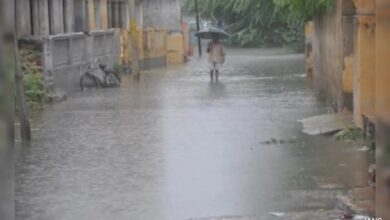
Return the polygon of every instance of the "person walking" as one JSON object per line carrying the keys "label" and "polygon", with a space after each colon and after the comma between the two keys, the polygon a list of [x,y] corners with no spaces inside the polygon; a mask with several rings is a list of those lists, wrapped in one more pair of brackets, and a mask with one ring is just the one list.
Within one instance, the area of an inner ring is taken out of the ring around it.
{"label": "person walking", "polygon": [[219,68],[225,61],[225,50],[223,45],[219,40],[219,39],[218,35],[214,34],[211,42],[209,42],[207,49],[207,53],[209,53],[209,62],[211,66],[210,73],[210,77],[211,81],[214,81],[214,75],[217,82],[219,79]]}

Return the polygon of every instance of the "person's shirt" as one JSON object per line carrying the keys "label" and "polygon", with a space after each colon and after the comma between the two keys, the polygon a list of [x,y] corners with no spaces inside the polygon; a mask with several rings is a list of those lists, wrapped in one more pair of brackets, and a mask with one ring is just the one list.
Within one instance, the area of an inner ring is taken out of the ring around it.
{"label": "person's shirt", "polygon": [[224,63],[225,59],[225,53],[223,44],[220,42],[215,42],[211,41],[208,45],[208,49],[207,50],[209,54],[209,62],[214,63],[220,63],[220,64]]}

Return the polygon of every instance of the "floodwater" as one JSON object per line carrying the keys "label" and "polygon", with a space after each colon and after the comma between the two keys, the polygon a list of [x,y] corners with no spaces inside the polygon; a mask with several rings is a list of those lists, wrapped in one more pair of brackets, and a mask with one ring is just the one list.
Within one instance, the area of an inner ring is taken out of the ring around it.
{"label": "floodwater", "polygon": [[327,137],[309,137],[302,134],[299,119],[326,112],[326,108],[319,103],[305,78],[304,59],[302,55],[289,54],[282,50],[229,50],[227,63],[221,70],[220,83],[210,83],[205,59],[193,58],[191,62],[183,66],[164,68],[144,73],[139,83],[125,77],[122,88],[79,92],[71,95],[67,101],[49,107],[45,111],[33,113],[34,140],[31,146],[19,147],[17,151],[16,177],[16,219],[41,220],[150,220],[229,219],[233,220],[278,219],[269,212],[282,212],[284,219],[334,219],[337,215],[334,206],[336,196],[345,193],[349,187],[365,184],[367,162],[364,154],[359,148],[336,142]]}

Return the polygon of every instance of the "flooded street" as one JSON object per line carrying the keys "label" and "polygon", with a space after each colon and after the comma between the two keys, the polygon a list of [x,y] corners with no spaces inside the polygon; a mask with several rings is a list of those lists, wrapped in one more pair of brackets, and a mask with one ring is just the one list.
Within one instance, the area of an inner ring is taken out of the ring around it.
{"label": "flooded street", "polygon": [[[236,220],[279,219],[336,219],[335,198],[351,187],[366,185],[367,163],[364,152],[353,146],[337,142],[325,137],[312,137],[302,134],[299,119],[326,112],[326,108],[316,100],[315,94],[305,76],[304,55],[286,54],[284,50],[228,50],[227,64],[221,68],[220,82],[210,83],[206,59],[193,58],[189,63],[183,66],[164,68],[144,73],[140,82],[134,82],[129,77],[125,77],[121,88],[80,92],[70,95],[66,102],[47,107],[45,111],[33,113],[34,141],[30,147],[17,148],[16,180],[16,208],[18,220],[129,220],[196,220],[227,219]],[[282,217],[271,216],[270,212],[278,212]]]}

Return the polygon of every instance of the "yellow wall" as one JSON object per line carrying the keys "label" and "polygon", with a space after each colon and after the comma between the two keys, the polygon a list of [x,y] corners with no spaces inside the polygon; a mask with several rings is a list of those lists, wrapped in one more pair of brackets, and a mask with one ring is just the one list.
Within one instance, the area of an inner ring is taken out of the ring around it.
{"label": "yellow wall", "polygon": [[88,15],[89,27],[89,31],[93,31],[96,30],[96,24],[94,10],[94,0],[88,0]]}
{"label": "yellow wall", "polygon": [[[99,5],[99,13],[101,13],[97,16],[95,16],[95,1],[93,0],[88,0],[88,18],[89,24],[88,22],[89,27],[89,31],[97,31],[95,30],[100,29],[107,30],[108,28],[108,0],[100,0],[98,1]],[[97,27],[99,26],[96,24],[101,24],[101,27]],[[95,20],[98,19],[100,20]]]}
{"label": "yellow wall", "polygon": [[[375,115],[375,15],[361,15],[357,14],[357,32],[355,49],[356,53],[356,58],[354,70],[354,86],[353,90],[354,98],[354,119],[357,126],[361,127],[363,126],[362,115],[371,116],[371,117]],[[364,6],[371,8],[369,4],[364,4]]]}
{"label": "yellow wall", "polygon": [[[377,114],[379,118],[390,123],[390,9],[385,10],[387,6],[383,6],[383,9],[380,9],[376,19],[376,83],[376,100]],[[376,2],[382,2],[390,4],[390,0],[381,0]]]}
{"label": "yellow wall", "polygon": [[[167,56],[167,33],[166,29],[144,28],[146,29],[137,28],[137,45],[139,60],[141,61],[146,59],[162,57]],[[131,45],[129,39],[129,33],[126,29],[121,32],[122,38],[121,44],[122,52],[122,63],[126,64],[131,62],[131,58],[130,54],[131,50]]]}
{"label": "yellow wall", "polygon": [[390,219],[390,213],[389,209],[390,205],[390,197],[388,184],[390,180],[389,150],[390,143],[389,132],[385,130],[385,127],[390,125],[390,41],[390,0],[376,0],[376,44],[375,48],[376,66],[376,110],[378,123],[376,129],[377,129],[376,154],[377,169],[376,172],[376,216],[385,219]]}
{"label": "yellow wall", "polygon": [[102,26],[104,30],[107,30],[108,28],[108,0],[101,0],[101,5],[100,9],[102,22]]}
{"label": "yellow wall", "polygon": [[354,4],[355,4],[357,13],[360,14],[370,14],[374,13],[375,9],[375,1],[373,0],[353,0]]}
{"label": "yellow wall", "polygon": [[310,21],[305,24],[305,30],[306,44],[305,48],[306,58],[306,74],[309,79],[312,79],[313,77],[313,52],[312,45],[314,30],[314,25],[312,21]]}
{"label": "yellow wall", "polygon": [[353,93],[353,88],[354,82],[353,84],[354,76],[354,72],[353,74],[354,69],[353,64],[353,55],[344,58],[344,67],[345,67],[342,74],[342,81],[343,91],[347,93]]}
{"label": "yellow wall", "polygon": [[130,62],[130,41],[128,33],[129,32],[125,29],[126,30],[121,30],[120,35],[120,53],[121,63],[124,64],[129,64]]}
{"label": "yellow wall", "polygon": [[[136,30],[138,57],[140,61],[152,58],[167,57],[167,60],[171,63],[184,63],[184,43],[182,35],[178,36],[176,35],[168,37],[167,30],[163,28],[158,29],[156,28],[138,28],[134,27]],[[120,51],[119,62],[123,64],[129,64],[131,61],[131,46],[129,30],[124,28],[120,30]],[[97,23],[95,15],[94,0],[88,0],[89,31],[97,31]],[[102,27],[104,29],[108,29],[108,0],[100,0],[100,15]],[[170,49],[171,47],[169,54],[167,48],[169,44]]]}
{"label": "yellow wall", "polygon": [[173,35],[169,35],[167,38],[167,60],[168,64],[180,64],[184,63],[184,39],[182,34],[175,34]]}

